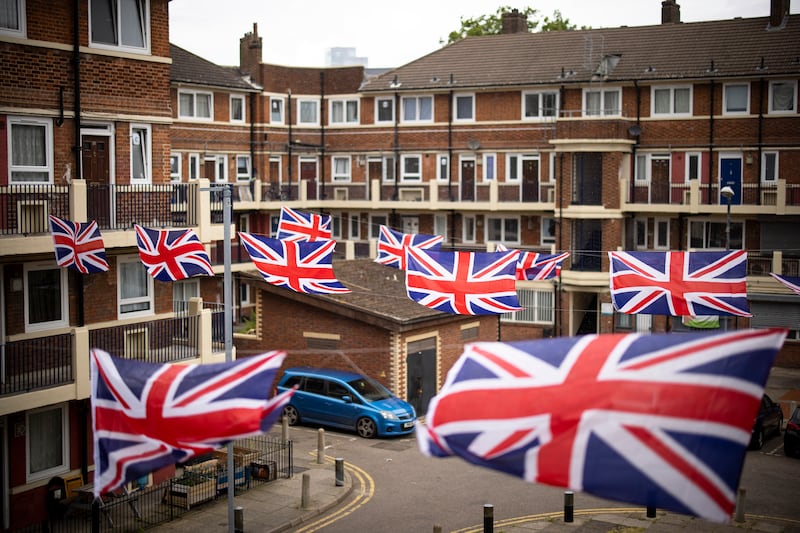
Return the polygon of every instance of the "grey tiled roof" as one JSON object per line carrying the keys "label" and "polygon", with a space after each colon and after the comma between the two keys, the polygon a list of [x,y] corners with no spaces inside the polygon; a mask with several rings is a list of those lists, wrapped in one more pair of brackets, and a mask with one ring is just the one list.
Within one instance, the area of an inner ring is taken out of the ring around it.
{"label": "grey tiled roof", "polygon": [[248,82],[240,73],[237,67],[219,66],[185,50],[173,44],[170,44],[170,52],[172,60],[170,71],[170,82],[175,83],[181,83],[222,88],[235,90],[250,91],[259,90],[257,86]]}
{"label": "grey tiled roof", "polygon": [[[706,78],[759,77],[800,73],[800,15],[791,15],[783,28],[768,29],[769,17],[704,22],[663,24],[650,26],[479,36],[465,38],[405,65],[368,80],[363,87],[364,91],[444,90],[488,87],[554,85],[605,80],[611,82],[654,81]],[[606,77],[597,77],[597,71],[605,55],[618,55],[619,61]],[[391,86],[396,79],[400,87]]]}

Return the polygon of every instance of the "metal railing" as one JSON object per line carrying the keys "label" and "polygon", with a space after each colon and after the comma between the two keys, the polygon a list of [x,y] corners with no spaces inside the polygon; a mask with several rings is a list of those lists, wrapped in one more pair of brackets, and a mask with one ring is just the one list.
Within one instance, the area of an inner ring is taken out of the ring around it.
{"label": "metal railing", "polygon": [[198,335],[199,327],[199,315],[189,315],[132,324],[95,329],[89,332],[90,347],[101,349],[113,355],[120,357],[158,363],[167,363],[199,357]]}
{"label": "metal railing", "polygon": [[8,185],[0,187],[0,235],[25,235],[49,232],[49,226],[48,215],[51,214],[64,219],[70,219],[70,192],[68,186],[60,186],[48,184],[28,184],[24,185]]}
{"label": "metal railing", "polygon": [[16,394],[68,384],[74,381],[72,349],[72,333],[63,334],[9,342],[0,345],[0,395]]}

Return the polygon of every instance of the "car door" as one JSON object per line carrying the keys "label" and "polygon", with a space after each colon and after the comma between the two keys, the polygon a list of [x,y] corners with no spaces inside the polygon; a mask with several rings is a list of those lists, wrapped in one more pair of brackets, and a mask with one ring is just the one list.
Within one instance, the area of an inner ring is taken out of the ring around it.
{"label": "car door", "polygon": [[307,376],[304,381],[302,389],[296,392],[295,397],[293,402],[299,411],[302,419],[306,421],[312,421],[320,423],[327,423],[325,420],[325,404],[326,400],[325,391],[325,380],[319,378]]}
{"label": "car door", "polygon": [[327,381],[327,399],[326,406],[327,414],[332,424],[342,427],[351,428],[355,427],[356,421],[358,417],[358,407],[356,403],[357,399],[352,392],[346,386],[334,381]]}

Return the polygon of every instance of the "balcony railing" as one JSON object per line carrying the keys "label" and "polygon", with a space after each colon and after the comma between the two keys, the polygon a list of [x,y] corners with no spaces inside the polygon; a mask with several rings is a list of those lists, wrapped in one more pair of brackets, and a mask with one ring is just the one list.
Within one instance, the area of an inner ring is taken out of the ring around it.
{"label": "balcony railing", "polygon": [[136,224],[157,228],[192,225],[196,224],[196,185],[176,183],[174,184],[128,185],[106,184],[87,184],[87,216],[89,220],[96,220],[100,229],[122,229],[129,228]]}
{"label": "balcony railing", "polygon": [[36,184],[10,185],[0,187],[0,235],[25,235],[49,232],[48,214],[52,214],[64,219],[70,219],[70,188],[65,185]]}
{"label": "balcony railing", "polygon": [[[715,183],[671,183],[664,181],[640,182],[636,179],[628,191],[627,197],[630,204],[690,205],[694,201],[699,205],[725,205],[725,201],[720,201],[719,185]],[[745,183],[741,185],[740,197],[733,205],[764,206],[800,206],[800,184],[790,184],[780,179],[777,183]]]}
{"label": "balcony railing", "polygon": [[199,354],[198,337],[198,327],[199,315],[186,316],[90,330],[89,340],[91,348],[98,348],[120,357],[158,363],[165,363],[197,358]]}
{"label": "balcony railing", "polygon": [[0,395],[17,394],[71,383],[74,379],[72,349],[72,333],[14,341],[0,345]]}

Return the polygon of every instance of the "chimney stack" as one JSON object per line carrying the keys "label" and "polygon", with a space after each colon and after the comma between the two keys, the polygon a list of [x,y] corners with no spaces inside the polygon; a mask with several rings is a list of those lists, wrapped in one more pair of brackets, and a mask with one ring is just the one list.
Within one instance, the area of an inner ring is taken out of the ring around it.
{"label": "chimney stack", "polygon": [[259,72],[259,66],[262,61],[262,38],[258,36],[257,27],[257,23],[253,23],[253,31],[245,34],[240,40],[240,58],[239,67],[241,71],[254,76]]}
{"label": "chimney stack", "polygon": [[769,28],[781,28],[785,24],[790,11],[790,0],[771,0],[770,5],[770,9]]}
{"label": "chimney stack", "polygon": [[680,23],[680,7],[675,0],[663,0],[662,3],[662,13],[661,20],[662,24],[676,23]]}
{"label": "chimney stack", "polygon": [[506,12],[502,13],[502,27],[501,34],[525,33],[528,32],[527,18],[525,14],[519,12],[519,10],[515,8],[510,12]]}

